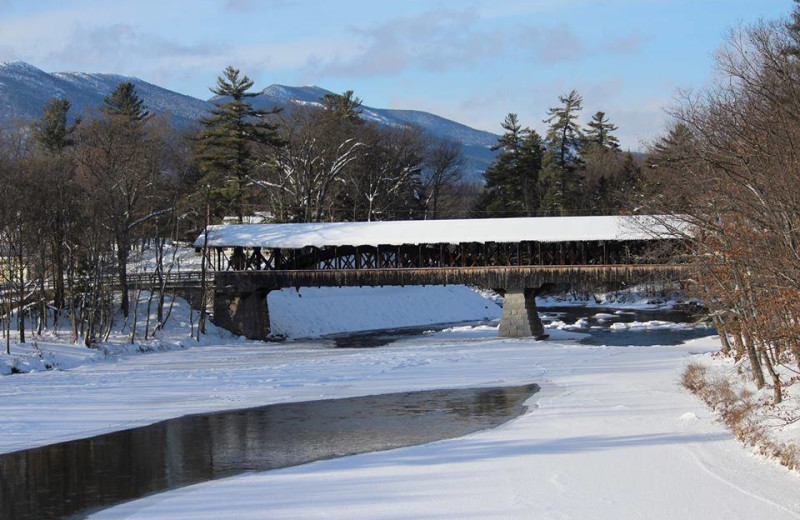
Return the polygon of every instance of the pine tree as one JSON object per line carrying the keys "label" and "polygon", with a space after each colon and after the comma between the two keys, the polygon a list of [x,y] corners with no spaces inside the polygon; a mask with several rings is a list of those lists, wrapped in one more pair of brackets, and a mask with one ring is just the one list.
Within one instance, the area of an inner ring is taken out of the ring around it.
{"label": "pine tree", "polygon": [[72,125],[68,125],[68,115],[71,103],[66,99],[52,98],[45,108],[42,117],[34,123],[32,133],[34,140],[45,153],[41,156],[33,155],[40,161],[36,167],[38,179],[40,183],[38,196],[46,202],[41,209],[42,219],[39,224],[49,246],[53,259],[52,277],[54,293],[53,303],[56,308],[61,309],[65,302],[65,276],[67,268],[67,238],[68,230],[75,225],[73,202],[76,198],[77,189],[74,183],[74,161],[72,156],[63,152],[75,145],[74,134],[81,120],[77,117]]}
{"label": "pine tree", "polygon": [[199,183],[210,187],[210,194],[217,206],[221,203],[235,210],[239,223],[243,222],[247,202],[246,187],[249,178],[255,167],[253,153],[253,145],[280,145],[281,141],[276,133],[277,125],[267,120],[270,115],[276,114],[279,109],[263,110],[254,108],[248,100],[259,93],[250,91],[254,82],[229,65],[217,80],[217,85],[210,90],[220,97],[211,111],[211,116],[201,119],[204,128],[194,137],[194,151],[197,162],[205,174]]}
{"label": "pine tree", "polygon": [[329,93],[324,96],[322,101],[324,108],[337,117],[350,122],[357,123],[361,121],[360,116],[363,112],[361,99],[355,96],[353,90],[346,90],[342,95]]}
{"label": "pine tree", "polygon": [[522,127],[519,122],[517,114],[513,113],[509,113],[501,125],[506,132],[500,137],[497,144],[490,148],[494,151],[501,150],[511,153],[518,153],[522,140],[526,131]]}
{"label": "pine tree", "polygon": [[549,152],[546,162],[546,174],[550,182],[548,197],[548,204],[555,212],[564,214],[568,209],[571,192],[578,189],[576,171],[580,163],[579,151],[582,147],[584,138],[577,120],[582,107],[582,97],[573,89],[568,95],[558,97],[562,105],[549,109],[548,113],[549,117],[543,121],[550,125],[546,137],[546,144]]}
{"label": "pine tree", "polygon": [[603,150],[618,151],[620,148],[618,139],[613,133],[619,128],[610,122],[603,111],[598,111],[592,118],[585,133],[585,145]]}
{"label": "pine tree", "polygon": [[484,193],[473,211],[477,216],[488,217],[532,216],[538,213],[541,198],[540,175],[544,153],[543,141],[538,133],[520,125],[516,114],[509,114],[502,125],[506,131],[499,139],[493,150],[502,150],[497,160],[484,174],[486,184]]}
{"label": "pine tree", "polygon": [[670,130],[667,135],[661,138],[653,145],[648,158],[648,162],[652,168],[674,168],[679,167],[682,163],[687,163],[694,158],[693,151],[695,139],[690,129],[684,123],[677,123]]}
{"label": "pine tree", "polygon": [[149,199],[154,193],[147,190],[158,182],[157,141],[148,122],[151,116],[131,82],[123,82],[105,99],[99,110],[104,117],[88,123],[81,137],[82,152],[78,158],[81,167],[92,179],[96,190],[95,197],[101,207],[106,226],[112,231],[116,246],[117,268],[121,294],[121,311],[126,318],[129,313],[129,289],[127,279],[127,266],[136,228],[145,224],[156,213],[150,213]]}
{"label": "pine tree", "polygon": [[535,130],[528,130],[524,138],[520,152],[518,176],[521,186],[521,195],[523,211],[523,216],[536,216],[540,211],[543,192],[541,178],[545,152],[545,146],[542,138]]}
{"label": "pine tree", "polygon": [[36,141],[46,150],[53,153],[57,153],[74,144],[73,134],[80,122],[80,118],[76,118],[72,126],[68,125],[68,114],[71,105],[69,100],[65,99],[53,98],[46,106],[41,119],[34,124],[33,135]]}
{"label": "pine tree", "polygon": [[151,114],[145,107],[133,84],[129,82],[122,82],[116,88],[111,95],[104,98],[104,103],[99,110],[108,116],[119,116],[124,118],[133,123],[137,123],[145,120],[149,118]]}

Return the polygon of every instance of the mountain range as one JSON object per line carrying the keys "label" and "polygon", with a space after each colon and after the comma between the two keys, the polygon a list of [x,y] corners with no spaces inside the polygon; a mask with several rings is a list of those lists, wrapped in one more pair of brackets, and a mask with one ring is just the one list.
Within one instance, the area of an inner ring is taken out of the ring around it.
{"label": "mountain range", "polygon": [[[89,113],[95,110],[120,82],[132,82],[148,109],[153,112],[167,114],[176,126],[185,127],[192,125],[207,113],[214,99],[204,100],[172,91],[137,78],[111,74],[71,72],[63,73],[49,73],[25,62],[0,62],[0,124],[15,120],[34,120],[40,117],[47,102],[54,97],[70,99],[75,114]],[[496,154],[489,148],[497,143],[498,135],[479,130],[425,111],[375,108],[364,106],[362,117],[382,125],[416,125],[430,135],[455,141],[463,145],[467,177],[479,181],[481,173],[494,161]],[[254,106],[261,108],[286,107],[295,104],[317,103],[331,91],[315,86],[295,87],[275,84],[265,88],[251,100]]]}

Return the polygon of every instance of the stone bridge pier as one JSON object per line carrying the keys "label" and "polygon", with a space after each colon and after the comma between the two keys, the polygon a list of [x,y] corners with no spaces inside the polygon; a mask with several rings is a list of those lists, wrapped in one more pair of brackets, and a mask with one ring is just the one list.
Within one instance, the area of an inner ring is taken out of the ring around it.
{"label": "stone bridge pier", "polygon": [[535,297],[537,290],[530,288],[516,288],[510,289],[498,290],[504,297],[501,321],[499,327],[499,337],[515,338],[532,337],[538,340],[547,338],[536,308]]}
{"label": "stone bridge pier", "polygon": [[258,288],[245,292],[234,292],[218,289],[214,291],[213,310],[213,323],[234,333],[253,340],[267,340],[270,334],[270,321],[267,300],[269,289]]}

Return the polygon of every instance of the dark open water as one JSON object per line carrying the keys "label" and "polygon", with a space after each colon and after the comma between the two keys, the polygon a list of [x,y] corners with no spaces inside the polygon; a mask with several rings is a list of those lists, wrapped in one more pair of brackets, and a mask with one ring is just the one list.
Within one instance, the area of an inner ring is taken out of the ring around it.
{"label": "dark open water", "polygon": [[0,455],[0,520],[40,520],[84,517],[91,512],[134,499],[175,488],[252,471],[262,471],[302,464],[318,460],[422,444],[463,435],[497,426],[518,416],[524,411],[523,403],[539,389],[533,384],[519,387],[424,391],[274,405],[243,410],[185,416],[151,425],[33,449]]}
{"label": "dark open water", "polygon": [[[582,320],[583,326],[572,330],[589,336],[579,342],[589,345],[632,346],[677,345],[689,340],[717,334],[713,328],[702,325],[675,330],[655,329],[643,329],[615,330],[611,328],[614,323],[649,322],[654,321],[684,324],[693,324],[698,318],[695,314],[680,310],[621,310],[606,308],[567,307],[545,307],[539,309],[540,318],[545,325],[555,321],[561,321],[568,325],[573,325]],[[428,332],[446,329],[453,323],[420,327],[413,327],[333,335],[328,338],[336,348],[375,348],[384,346]],[[601,318],[594,318],[598,314],[608,315]]]}
{"label": "dark open water", "polygon": [[[677,324],[694,324],[698,318],[695,314],[680,310],[623,310],[600,308],[562,307],[548,307],[540,309],[541,320],[546,324],[556,320],[572,325],[581,320],[582,327],[574,331],[590,336],[579,342],[586,345],[636,346],[677,345],[689,340],[717,334],[713,328],[700,324],[676,330],[666,329],[630,329],[624,330],[612,329],[613,323],[625,323],[658,321]],[[603,317],[596,317],[599,313]]]}

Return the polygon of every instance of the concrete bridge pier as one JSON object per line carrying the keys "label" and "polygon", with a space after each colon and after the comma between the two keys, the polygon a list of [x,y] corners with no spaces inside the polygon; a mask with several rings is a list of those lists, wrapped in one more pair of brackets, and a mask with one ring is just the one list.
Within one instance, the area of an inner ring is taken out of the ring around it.
{"label": "concrete bridge pier", "polygon": [[270,334],[270,323],[267,297],[269,289],[258,289],[248,292],[233,293],[226,291],[214,290],[213,321],[215,325],[252,340],[267,340]]}
{"label": "concrete bridge pier", "polygon": [[504,301],[501,320],[499,327],[499,337],[515,338],[532,337],[538,340],[547,338],[543,325],[538,315],[535,302],[536,290],[531,288],[519,289],[504,289]]}

